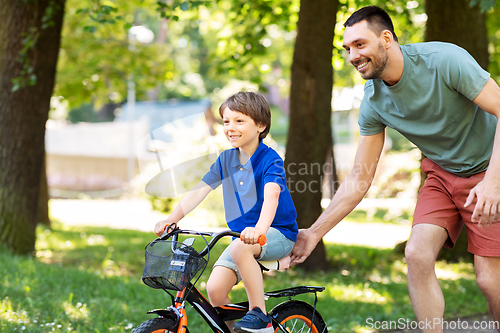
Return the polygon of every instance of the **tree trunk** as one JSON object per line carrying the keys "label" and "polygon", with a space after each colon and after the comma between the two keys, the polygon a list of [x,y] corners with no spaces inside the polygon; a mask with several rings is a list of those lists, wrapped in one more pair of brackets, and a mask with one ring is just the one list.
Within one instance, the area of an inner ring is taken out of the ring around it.
{"label": "tree trunk", "polygon": [[[469,5],[469,0],[435,0],[431,1],[426,1],[426,11],[428,18],[424,39],[427,41],[437,41],[450,42],[459,45],[468,51],[484,69],[488,69],[489,60],[488,45],[488,39],[486,23],[486,14],[481,12],[478,4],[471,8]],[[473,256],[467,251],[467,241],[466,230],[464,226],[453,250],[443,248],[439,255],[438,259],[442,259],[450,261],[457,261],[462,258],[472,260]]]}
{"label": "tree trunk", "polygon": [[42,167],[40,179],[39,199],[38,202],[38,217],[37,222],[45,225],[49,227],[51,224],[49,216],[48,202],[49,200],[48,187],[46,169],[46,160],[44,155],[44,162],[42,163]]}
{"label": "tree trunk", "polygon": [[[306,228],[312,225],[322,212],[321,207],[323,168],[329,150],[332,146],[331,117],[331,105],[333,81],[333,73],[332,60],[334,29],[336,22],[336,15],[338,7],[338,0],[310,0],[301,1],[292,68],[292,78],[290,98],[290,122],[288,134],[285,164],[290,189],[297,211],[299,228]],[[326,268],[326,258],[324,245],[321,241],[303,265],[308,269],[319,269]]]}
{"label": "tree trunk", "polygon": [[488,45],[488,39],[486,23],[486,14],[481,12],[479,6],[469,7],[470,0],[433,0],[425,2],[426,9],[426,13],[428,17],[424,39],[427,41],[437,41],[450,42],[459,45],[468,51],[484,69],[488,69],[489,60]]}
{"label": "tree trunk", "polygon": [[[48,118],[51,97],[54,86],[65,0],[46,0],[18,1],[0,0],[0,178],[0,241],[14,252],[20,254],[28,254],[33,252],[35,243],[35,229],[37,224],[40,177],[44,160],[44,146],[45,124]],[[21,71],[31,66],[36,79],[36,84],[13,91],[14,84],[12,80],[21,76]],[[20,61],[23,48],[27,49],[26,58],[29,62],[27,67]],[[31,49],[22,42],[27,40],[26,36],[32,36],[35,43]],[[49,16],[48,22],[43,26],[42,19]]]}

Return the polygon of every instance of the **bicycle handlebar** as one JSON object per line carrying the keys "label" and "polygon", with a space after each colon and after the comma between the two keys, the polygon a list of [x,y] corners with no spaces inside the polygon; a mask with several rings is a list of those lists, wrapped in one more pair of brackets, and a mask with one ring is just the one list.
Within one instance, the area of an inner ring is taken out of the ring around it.
{"label": "bicycle handlebar", "polygon": [[[204,236],[212,237],[212,238],[201,252],[198,253],[202,256],[205,256],[221,238],[229,236],[236,237],[240,237],[241,233],[229,230],[218,232],[201,232],[190,230],[179,229],[175,229],[172,231],[165,230],[164,234],[156,239],[159,240],[165,240],[172,236],[172,241],[178,241],[179,234],[193,235]],[[265,235],[260,235],[258,239],[258,245],[262,246],[266,244],[267,240]]]}

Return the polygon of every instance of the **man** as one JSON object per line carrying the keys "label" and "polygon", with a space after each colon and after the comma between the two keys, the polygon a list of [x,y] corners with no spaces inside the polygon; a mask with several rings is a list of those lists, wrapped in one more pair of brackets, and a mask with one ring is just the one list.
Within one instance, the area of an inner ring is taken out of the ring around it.
{"label": "man", "polygon": [[[369,6],[357,11],[346,21],[343,46],[349,53],[349,60],[366,81],[364,97],[359,112],[360,138],[353,169],[336,193],[329,206],[309,229],[300,230],[297,242],[292,252],[293,263],[303,262],[323,236],[356,207],[370,187],[383,148],[385,127],[389,126],[399,131],[415,144],[428,158],[421,164],[428,177],[417,201],[412,231],[406,250],[408,269],[408,287],[413,308],[418,321],[440,323],[444,314],[444,299],[434,269],[437,254],[442,246],[452,247],[464,223],[467,227],[470,252],[474,253],[477,282],[488,303],[488,308],[495,321],[500,319],[500,225],[497,220],[500,216],[500,136],[496,123],[500,113],[500,88],[466,51],[452,44],[434,42],[399,46],[389,14],[377,7]],[[440,332],[443,328],[439,324],[425,327],[424,331]]]}

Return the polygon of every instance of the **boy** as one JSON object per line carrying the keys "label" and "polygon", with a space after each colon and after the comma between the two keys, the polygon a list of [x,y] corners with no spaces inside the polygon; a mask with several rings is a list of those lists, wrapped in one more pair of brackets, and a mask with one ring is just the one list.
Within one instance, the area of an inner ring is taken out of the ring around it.
{"label": "boy", "polygon": [[[233,325],[236,332],[274,332],[271,320],[265,309],[263,281],[260,267],[256,260],[272,261],[281,259],[289,255],[295,242],[298,231],[296,220],[296,211],[287,187],[283,161],[274,150],[262,143],[262,139],[269,133],[271,116],[269,106],[266,100],[261,94],[254,92],[239,92],[229,97],[218,109],[223,121],[225,134],[234,149],[223,151],[204,178],[182,200],[180,204],[166,220],[157,223],[154,230],[157,235],[161,235],[166,226],[177,222],[202,202],[209,192],[222,184],[224,200],[225,214],[228,226],[231,230],[241,232],[241,239],[235,239],[216,262],[207,284],[208,295],[213,307],[231,303],[228,295],[233,286],[242,279],[248,296],[250,310],[241,321]],[[265,234],[268,242],[263,246],[258,245],[258,237]]]}

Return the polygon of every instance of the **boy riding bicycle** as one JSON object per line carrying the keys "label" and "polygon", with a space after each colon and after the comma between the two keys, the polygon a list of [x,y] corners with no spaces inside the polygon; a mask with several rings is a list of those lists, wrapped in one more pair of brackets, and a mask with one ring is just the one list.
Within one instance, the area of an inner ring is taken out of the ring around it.
{"label": "boy riding bicycle", "polygon": [[[274,332],[270,316],[266,314],[262,274],[257,260],[272,261],[287,257],[293,248],[298,230],[296,220],[296,211],[287,186],[283,161],[274,150],[261,142],[269,134],[271,115],[269,106],[266,100],[259,92],[240,92],[231,96],[218,108],[224,124],[224,133],[234,149],[223,151],[204,178],[186,195],[168,218],[157,223],[154,230],[157,235],[161,235],[167,226],[178,221],[200,204],[211,191],[222,183],[226,221],[231,230],[241,232],[241,239],[235,239],[216,262],[207,284],[207,292],[213,307],[231,303],[228,295],[233,286],[242,280],[248,296],[250,312],[233,326],[236,332]],[[262,247],[257,243],[260,235],[266,235],[267,243]]]}

